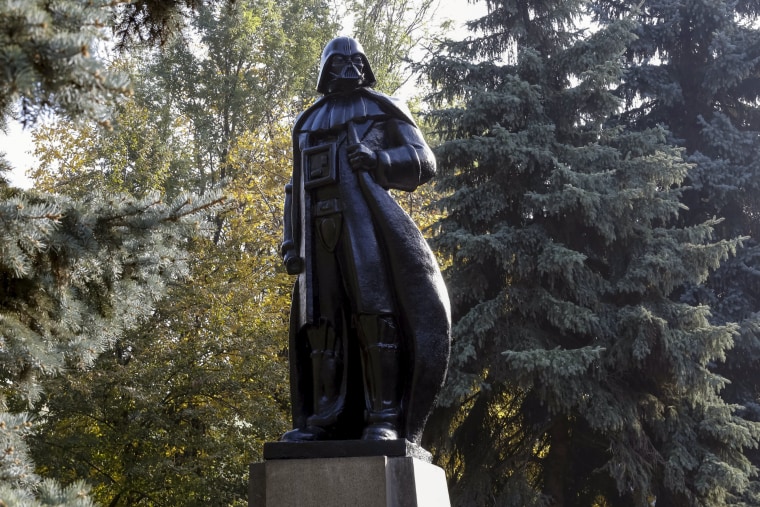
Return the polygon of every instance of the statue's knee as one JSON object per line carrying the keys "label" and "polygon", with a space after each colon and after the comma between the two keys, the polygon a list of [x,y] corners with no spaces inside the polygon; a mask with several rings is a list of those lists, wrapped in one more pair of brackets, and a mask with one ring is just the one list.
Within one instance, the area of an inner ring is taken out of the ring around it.
{"label": "statue's knee", "polygon": [[362,343],[366,346],[378,345],[391,346],[397,346],[400,341],[400,335],[395,318],[391,315],[374,315],[364,314],[358,316],[358,320],[359,332]]}

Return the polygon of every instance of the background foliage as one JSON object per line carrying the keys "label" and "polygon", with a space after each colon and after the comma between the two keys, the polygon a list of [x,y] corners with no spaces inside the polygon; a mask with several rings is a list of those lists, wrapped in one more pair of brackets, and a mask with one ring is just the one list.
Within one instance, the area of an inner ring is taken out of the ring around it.
{"label": "background foliage", "polygon": [[745,163],[743,146],[758,145],[754,118],[759,90],[755,76],[756,6],[751,2],[648,2],[642,3],[489,1],[489,14],[471,23],[472,37],[442,45],[427,67],[436,89],[432,120],[443,142],[436,151],[443,175],[442,217],[435,241],[445,256],[454,316],[454,349],[449,380],[428,436],[448,474],[454,502],[460,505],[755,505],[758,426],[755,414],[756,341],[755,264],[751,189],[758,172]]}
{"label": "background foliage", "polygon": [[424,439],[448,475],[453,505],[641,506],[757,505],[759,275],[757,230],[759,3],[652,0],[641,2],[496,0],[460,41],[439,41],[429,20],[437,6],[431,1],[352,2],[239,0],[235,2],[77,1],[0,3],[0,123],[36,124],[35,191],[12,188],[2,176],[9,164],[0,156],[0,378],[0,501],[17,505],[245,505],[247,464],[260,458],[261,445],[289,428],[286,331],[290,284],[278,260],[283,187],[290,173],[290,124],[313,99],[320,53],[347,18],[368,54],[381,91],[406,94],[411,82],[431,90],[430,97],[412,99],[439,159],[439,187],[397,196],[438,248],[454,305],[454,346],[449,379]]}
{"label": "background foliage", "polygon": [[[38,474],[81,485],[85,478],[96,501],[108,505],[246,505],[247,464],[260,458],[262,442],[276,439],[289,427],[286,332],[291,280],[284,275],[279,256],[283,188],[290,174],[290,124],[314,97],[320,50],[341,28],[337,20],[362,6],[345,4],[338,10],[324,2],[286,2],[248,1],[175,4],[127,3],[112,11],[103,3],[99,27],[107,26],[105,15],[114,15],[115,50],[98,45],[97,70],[118,76],[124,86],[103,100],[104,108],[93,123],[88,116],[41,102],[26,121],[32,122],[52,107],[58,114],[35,129],[36,155],[40,163],[32,172],[36,189],[87,202],[93,195],[119,193],[142,198],[195,199],[201,202],[222,198],[215,188],[224,187],[226,206],[205,206],[202,221],[206,235],[185,235],[182,278],[133,281],[144,292],[122,302],[131,313],[116,309],[125,319],[138,312],[141,317],[119,327],[119,320],[105,320],[93,333],[108,329],[109,339],[78,368],[57,368],[60,374],[31,381],[38,394],[34,432],[25,431]],[[409,28],[395,27],[400,33],[369,32],[364,39],[388,63],[380,69],[384,86],[394,90],[406,77],[394,58],[414,45],[420,18],[412,16],[412,3],[387,4],[394,14],[386,18],[379,3],[375,8],[376,21],[385,27],[409,21]],[[160,254],[158,247],[124,231],[133,247]],[[88,44],[106,35],[94,28]],[[378,50],[389,43],[387,56]],[[31,498],[37,486],[29,484]],[[64,8],[77,9],[76,1]],[[28,470],[33,462],[25,455]]]}

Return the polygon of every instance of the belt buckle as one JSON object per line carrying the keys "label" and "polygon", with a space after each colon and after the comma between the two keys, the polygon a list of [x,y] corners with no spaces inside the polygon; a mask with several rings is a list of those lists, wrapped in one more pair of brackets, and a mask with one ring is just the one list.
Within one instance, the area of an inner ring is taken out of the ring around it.
{"label": "belt buckle", "polygon": [[339,199],[335,198],[331,199],[327,199],[316,202],[315,205],[314,216],[317,217],[342,212],[342,207]]}

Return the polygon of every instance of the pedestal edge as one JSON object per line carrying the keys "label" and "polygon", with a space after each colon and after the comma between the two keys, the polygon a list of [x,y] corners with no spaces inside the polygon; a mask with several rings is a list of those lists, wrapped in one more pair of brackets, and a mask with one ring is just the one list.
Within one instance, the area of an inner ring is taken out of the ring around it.
{"label": "pedestal edge", "polygon": [[286,459],[315,459],[324,458],[381,456],[396,457],[411,457],[427,463],[432,463],[432,454],[418,445],[403,439],[396,440],[375,441],[365,440],[337,440],[310,442],[268,442],[264,444],[263,456],[265,460]]}

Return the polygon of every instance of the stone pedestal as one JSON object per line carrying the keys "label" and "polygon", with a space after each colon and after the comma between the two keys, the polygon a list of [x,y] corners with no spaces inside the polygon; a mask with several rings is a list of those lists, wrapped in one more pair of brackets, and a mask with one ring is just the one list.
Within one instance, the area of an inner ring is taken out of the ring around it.
{"label": "stone pedestal", "polygon": [[430,457],[426,451],[403,440],[388,442],[354,442],[274,443],[265,445],[265,462],[251,465],[248,507],[450,507],[445,477],[442,469],[428,462]]}

